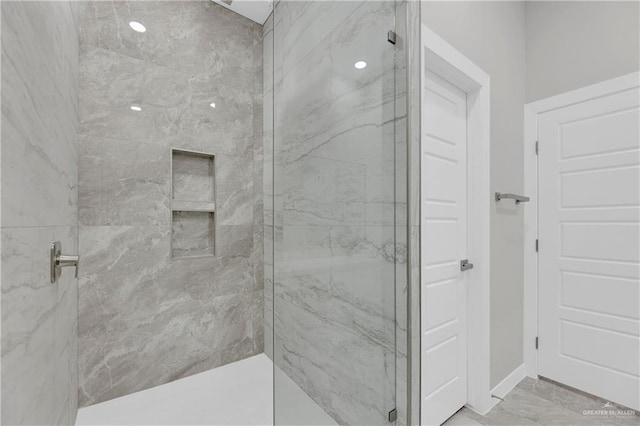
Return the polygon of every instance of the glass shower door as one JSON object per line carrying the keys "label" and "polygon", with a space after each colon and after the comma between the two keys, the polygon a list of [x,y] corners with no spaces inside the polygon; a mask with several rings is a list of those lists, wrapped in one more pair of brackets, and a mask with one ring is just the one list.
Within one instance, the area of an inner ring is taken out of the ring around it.
{"label": "glass shower door", "polygon": [[395,1],[281,1],[275,4],[272,26],[273,58],[265,58],[265,67],[273,59],[273,228],[273,281],[272,304],[275,424],[305,425],[312,424],[379,425],[388,423],[396,399],[395,272],[395,168],[394,151],[395,129],[395,48],[388,38],[388,31],[394,29]]}

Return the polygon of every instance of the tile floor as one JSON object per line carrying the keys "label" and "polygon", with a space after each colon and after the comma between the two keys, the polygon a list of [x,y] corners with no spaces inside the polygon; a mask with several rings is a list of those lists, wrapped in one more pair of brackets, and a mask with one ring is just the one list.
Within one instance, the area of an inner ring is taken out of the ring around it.
{"label": "tile floor", "polygon": [[604,408],[606,402],[565,388],[544,380],[537,380],[530,378],[525,378],[498,404],[485,417],[477,414],[468,409],[463,408],[446,422],[445,426],[465,426],[476,425],[495,426],[499,425],[512,426],[542,425],[583,426],[592,425],[640,425],[640,416],[619,414],[609,415],[592,415],[589,410],[618,410],[618,406]]}

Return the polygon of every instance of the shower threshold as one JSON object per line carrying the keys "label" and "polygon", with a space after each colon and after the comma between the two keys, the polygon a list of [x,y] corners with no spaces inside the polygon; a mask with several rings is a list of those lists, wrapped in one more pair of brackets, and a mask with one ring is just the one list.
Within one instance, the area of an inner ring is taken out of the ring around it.
{"label": "shower threshold", "polygon": [[[155,387],[80,409],[75,425],[273,425],[273,363],[264,353],[255,356]],[[336,425],[335,421],[328,415],[303,391],[287,376],[277,369],[276,412],[278,425]]]}

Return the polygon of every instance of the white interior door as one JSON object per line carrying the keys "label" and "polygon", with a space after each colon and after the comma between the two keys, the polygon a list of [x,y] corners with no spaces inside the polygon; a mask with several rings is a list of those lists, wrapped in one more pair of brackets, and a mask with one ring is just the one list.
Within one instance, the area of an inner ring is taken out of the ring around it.
{"label": "white interior door", "polygon": [[639,220],[640,174],[639,91],[637,87],[561,108],[539,115],[538,121],[539,153],[539,354],[539,374],[543,376],[634,409],[640,409],[640,347]]}
{"label": "white interior door", "polygon": [[422,271],[421,294],[421,424],[426,425],[439,425],[467,403],[466,279],[460,269],[460,260],[467,257],[467,99],[465,93],[436,75],[427,71],[424,80],[421,150],[421,263]]}

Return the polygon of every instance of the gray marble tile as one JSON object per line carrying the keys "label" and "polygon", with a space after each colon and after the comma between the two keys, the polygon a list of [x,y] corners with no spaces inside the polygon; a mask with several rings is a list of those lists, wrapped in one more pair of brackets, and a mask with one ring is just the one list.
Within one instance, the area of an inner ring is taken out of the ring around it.
{"label": "gray marble tile", "polygon": [[281,60],[275,64],[279,73],[286,73],[298,66],[309,53],[321,43],[333,36],[344,22],[356,9],[362,5],[361,1],[328,2],[320,1],[302,1],[300,2],[283,2],[279,4],[275,15],[278,21],[276,26],[278,31],[285,35],[281,40],[280,48],[283,53]]}
{"label": "gray marble tile", "polygon": [[264,353],[273,360],[273,349],[274,345],[273,326],[273,265],[265,265],[264,297],[264,319],[263,317],[264,325]]}
{"label": "gray marble tile", "polygon": [[252,235],[252,249],[251,254],[254,264],[254,274],[256,282],[259,286],[264,286],[265,275],[264,268],[265,270],[264,253],[264,232],[265,232],[262,212],[263,208],[262,202],[254,202],[254,216],[253,229],[251,229]]}
{"label": "gray marble tile", "polygon": [[[538,380],[527,377],[518,384],[517,388],[523,392],[531,394],[581,415],[587,410],[601,410],[607,402],[599,398],[573,391],[545,380]],[[605,424],[640,424],[640,417],[607,415],[590,415],[586,418]],[[626,410],[626,408],[618,407],[615,409]]]}
{"label": "gray marble tile", "polygon": [[274,167],[273,144],[273,91],[265,92],[263,107],[263,136],[262,140],[263,148],[263,200],[264,206],[263,215],[265,223],[273,225],[273,206],[274,184]]}
{"label": "gray marble tile", "polygon": [[82,227],[80,231],[80,250],[85,253],[79,291],[80,326],[79,330],[80,354],[80,402],[83,406],[139,390],[248,356],[262,349],[262,288],[257,286],[253,276],[250,257],[236,256],[209,258],[169,260],[169,234],[165,227]]}
{"label": "gray marble tile", "polygon": [[[265,102],[265,127],[267,118],[275,117],[273,150],[269,152],[270,138],[264,134],[265,158],[275,158],[272,182],[265,177],[265,195],[273,188],[273,204],[265,203],[265,221],[273,221],[273,283],[265,281],[265,287],[274,286],[273,312],[265,305],[265,315],[275,314],[273,360],[329,414],[340,424],[382,424],[395,404],[396,387],[395,322],[395,275],[394,157],[395,95],[394,50],[379,34],[385,34],[395,18],[393,2],[281,2],[276,5],[274,17],[274,112],[269,111]],[[366,60],[369,66],[361,73],[352,66],[358,60]],[[279,401],[276,395],[276,410],[287,410],[286,401]],[[265,259],[269,259],[267,248],[269,238],[265,234]]]}
{"label": "gray marble tile", "polygon": [[[340,424],[381,424],[385,422],[390,394],[393,390],[392,366],[388,363],[393,362],[394,353],[368,339],[365,334],[346,331],[337,333],[334,324],[310,312],[293,302],[281,299],[276,288],[275,317],[276,338],[274,344],[274,357],[276,364],[331,416]],[[278,397],[278,385],[276,381],[276,410],[291,410],[286,401]],[[312,351],[308,348],[321,348]]]}
{"label": "gray marble tile", "polygon": [[[111,333],[87,337],[80,340],[80,350],[84,351],[86,359],[94,359],[90,369],[83,371],[90,380],[80,384],[80,404],[100,401],[161,384],[255,354],[255,325],[249,320],[259,299],[253,294],[231,294],[210,299],[205,304],[193,299],[176,300],[172,303],[170,308],[161,306],[154,312],[153,319],[141,322],[134,328],[119,321],[107,321]],[[189,338],[178,345],[174,341],[188,334]],[[127,344],[131,339],[136,341],[135,347]]]}
{"label": "gray marble tile", "polygon": [[[255,228],[253,225],[217,225],[216,230],[216,256],[220,258],[231,257],[244,257],[252,260],[254,264],[258,261],[253,252],[254,248]],[[256,285],[261,286],[262,282],[256,278]]]}
{"label": "gray marble tile", "polygon": [[[394,79],[393,50],[379,34],[393,22],[392,2],[361,2],[356,11],[344,19],[327,38],[321,40],[293,65],[285,65],[284,70],[276,74],[276,88],[277,108],[276,133],[287,160],[292,160],[340,137],[346,141],[357,141],[357,137],[349,138],[349,131],[354,132],[369,127],[371,132],[377,132],[377,138],[361,141],[369,150],[360,150],[357,154],[366,155],[368,151],[378,152],[384,125],[393,121]],[[301,2],[296,5],[286,4],[285,9],[317,5],[327,8],[341,8],[344,3],[357,4],[353,2],[342,2],[338,5],[325,2]],[[286,44],[291,37],[288,33],[276,42],[276,62],[282,60],[279,51],[289,52],[277,43]],[[364,70],[354,69],[354,63],[358,60],[366,60],[368,65]],[[384,102],[392,102],[389,106],[383,108]],[[281,34],[279,26],[275,33]],[[379,43],[371,42],[380,39]]]}
{"label": "gray marble tile", "polygon": [[483,424],[470,417],[464,409],[458,412],[444,423],[443,426],[480,426]]}
{"label": "gray marble tile", "polygon": [[214,157],[195,155],[179,152],[173,152],[172,165],[172,192],[174,200],[197,201],[210,202],[215,200],[214,171]]}
{"label": "gray marble tile", "polygon": [[[84,7],[83,43],[88,61],[82,67],[88,74],[87,81],[96,80],[103,83],[98,85],[86,84],[87,94],[83,108],[88,113],[83,125],[87,132],[96,131],[116,138],[153,141],[165,140],[164,144],[206,151],[215,140],[216,154],[227,152],[238,154],[244,152],[250,143],[251,128],[253,79],[255,62],[254,54],[240,55],[235,53],[255,47],[258,27],[219,6],[206,2],[154,2],[152,11],[148,3],[130,2],[93,2]],[[127,23],[136,14],[144,16],[148,31],[142,35],[130,30]],[[127,108],[132,103],[139,103],[143,114],[130,114]],[[172,32],[160,31],[156,28],[170,25]],[[216,103],[215,111],[208,105],[212,102]],[[108,96],[99,96],[101,90]]]}
{"label": "gray marble tile", "polygon": [[394,316],[394,289],[393,284],[394,264],[387,251],[392,240],[393,229],[334,227],[329,229],[321,227],[285,227],[282,245],[288,249],[284,254],[276,290],[283,298],[299,305],[313,315],[334,327],[336,335],[346,330],[363,335],[377,344],[391,350],[395,349]]}
{"label": "gray marble tile", "polygon": [[78,377],[76,360],[77,284],[71,269],[65,269],[60,280],[54,284],[50,283],[49,264],[49,248],[52,241],[60,240],[66,253],[76,253],[76,227],[53,227],[3,228],[1,232],[2,244],[2,383],[2,424],[51,424],[60,419],[65,419],[65,424],[71,424],[75,418],[77,403],[75,398]]}
{"label": "gray marble tile", "polygon": [[93,136],[80,135],[79,186],[79,214],[80,224],[93,226],[108,225],[168,225],[170,220],[170,150],[153,144],[127,141]]}
{"label": "gray marble tile", "polygon": [[259,219],[254,215],[257,204],[262,204],[263,197],[261,192],[262,182],[261,169],[257,163],[261,162],[261,150],[258,146],[260,141],[256,141],[256,151],[260,150],[260,152],[250,152],[246,155],[242,156],[221,155],[216,157],[216,203],[217,207],[216,218],[218,224],[225,225],[257,225],[254,221]]}
{"label": "gray marble tile", "polygon": [[78,43],[69,3],[21,5],[17,2],[7,2],[2,4],[2,222],[2,227],[73,225],[77,223],[77,197],[78,55]]}
{"label": "gray marble tile", "polygon": [[[395,361],[394,330],[394,286],[389,284],[394,282],[394,228],[336,225],[325,225],[313,221],[307,226],[285,225],[275,249],[277,253],[276,291],[283,299],[304,309],[309,317],[320,322],[337,337],[349,332],[361,336],[369,342],[389,351]],[[330,403],[322,399],[327,389],[316,382],[319,378],[307,379],[305,390],[318,402],[341,422],[358,422],[354,414],[344,414],[353,410],[353,398],[349,399],[349,403],[339,397],[333,398]],[[279,341],[276,337],[275,352],[283,351],[286,359],[292,346],[298,344],[290,341],[301,337],[291,333],[289,323],[284,321],[276,324],[276,336],[286,336]],[[313,339],[299,349],[298,357],[311,356],[308,352],[324,352],[326,348],[321,341]],[[349,387],[353,377],[346,372],[338,382],[332,383],[332,389],[344,389]],[[286,373],[295,376],[305,376],[307,364],[285,367]],[[367,379],[373,381],[387,379],[374,365]],[[288,305],[282,306],[276,298],[275,307],[276,318],[287,313]],[[376,423],[366,408],[358,406],[356,411],[370,422]],[[335,360],[327,359],[323,369],[329,369]],[[391,389],[378,382],[375,386],[380,391]],[[332,186],[319,185],[315,188],[328,188],[327,192],[331,194]],[[314,330],[320,325],[313,323],[306,326]],[[308,208],[312,214],[322,210],[318,208]]]}
{"label": "gray marble tile", "polygon": [[[388,49],[386,45],[369,43],[393,20],[391,4],[380,2],[365,2],[297,64],[286,69],[276,79],[275,97],[277,106],[275,128],[277,150],[275,171],[277,183],[282,175],[284,223],[302,224],[314,220],[320,223],[359,223],[388,225],[394,222],[394,94],[393,49]],[[354,57],[367,60],[369,65],[364,71],[353,68]],[[298,185],[292,189],[285,185]]]}
{"label": "gray marble tile", "polygon": [[593,416],[584,414],[584,410],[597,410],[602,408],[605,402],[593,397],[570,390],[546,381],[526,378],[486,415],[482,416],[466,408],[462,409],[447,421],[444,425],[485,425],[489,426],[504,425],[558,425],[571,426],[594,425],[640,425],[640,417],[636,416],[617,415],[613,416]]}
{"label": "gray marble tile", "polygon": [[[254,276],[258,285],[264,289],[264,247],[263,243],[264,237],[264,177],[264,148],[263,144],[264,128],[264,101],[263,88],[264,68],[263,41],[264,33],[262,27],[253,27],[256,34],[254,46],[254,70],[253,87],[254,91],[253,130],[253,165],[251,178],[253,182],[253,210],[252,214],[253,224],[253,245],[251,254],[254,261]],[[262,335],[261,344],[264,349],[264,329],[261,328]],[[260,315],[263,315],[264,298],[261,302]]]}
{"label": "gray marble tile", "polygon": [[[262,351],[264,346],[262,213],[262,168],[262,27],[209,1],[99,2],[79,3],[78,8],[81,44],[80,63],[80,130],[83,148],[80,155],[80,253],[84,261],[80,279],[79,306],[80,404],[84,406],[169,381]],[[171,214],[171,147],[215,154],[213,183],[196,163],[178,161],[173,190],[176,199],[216,201],[215,215],[187,213]],[[215,257],[171,259],[171,217],[175,217],[172,248],[181,255],[210,253],[213,246],[206,234],[213,229]],[[142,34],[130,30],[128,21],[141,21],[148,30]],[[142,111],[131,111],[130,105],[139,105]]]}
{"label": "gray marble tile", "polygon": [[77,227],[78,171],[77,167],[78,95],[78,38],[71,4],[67,2],[2,2],[0,6],[2,19],[2,159],[0,180],[2,187],[2,231],[1,341],[2,353],[2,424],[74,424],[77,410],[77,282],[71,269],[66,269],[58,283],[50,283],[49,252],[51,242],[60,240],[66,253],[77,254]]}
{"label": "gray marble tile", "polygon": [[[247,19],[240,18],[235,13],[211,2],[201,1],[188,2],[154,1],[152,8],[147,4],[135,1],[122,1],[106,2],[96,1],[83,4],[80,36],[83,44],[99,47],[149,62],[192,74],[218,74],[251,72],[251,56],[232,54],[242,50],[246,43],[252,43],[254,35],[253,31],[258,25]],[[144,33],[137,33],[129,28],[128,23],[133,20],[143,23],[148,30]]]}
{"label": "gray marble tile", "polygon": [[[80,93],[81,133],[85,134],[137,142],[144,142],[208,152],[215,148],[215,154],[224,153],[242,155],[252,145],[253,87],[250,73],[248,82],[243,81],[239,75],[193,75],[93,46],[84,46],[81,51]],[[131,111],[131,105],[139,106],[142,111]],[[253,49],[253,44],[248,44],[243,49]],[[215,109],[210,106],[213,101],[216,105]],[[251,62],[248,69],[254,68]]]}
{"label": "gray marble tile", "polygon": [[220,182],[217,186],[216,209],[216,220],[219,225],[246,225],[253,224],[254,203],[253,192],[253,181],[249,181],[232,184]]}
{"label": "gray marble tile", "polygon": [[505,409],[502,407],[496,406],[485,416],[480,415],[468,409],[464,408],[460,411],[451,419],[448,421],[453,421],[456,417],[463,413],[465,414],[467,418],[486,426],[519,426],[540,425],[536,421]]}
{"label": "gray marble tile", "polygon": [[[225,88],[227,84],[233,83],[222,78],[199,80],[181,73],[109,52],[105,55],[93,55],[107,51],[90,47],[87,53],[83,52],[81,63],[81,133],[129,141],[154,143],[162,146],[184,148],[207,152],[215,149],[215,154],[224,153],[242,155],[251,145],[253,109],[250,95],[252,89],[249,85],[245,91]],[[142,111],[131,111],[131,105],[139,106]],[[211,101],[216,103],[216,109],[210,108]],[[155,86],[162,87],[163,91],[154,90]]]}
{"label": "gray marble tile", "polygon": [[366,217],[367,210],[365,204],[366,178],[366,167],[355,163],[312,155],[308,155],[293,163],[286,165],[276,172],[283,177],[283,188],[282,213],[284,223],[290,226],[303,225],[357,225],[363,223]]}
{"label": "gray marble tile", "polygon": [[195,256],[212,256],[215,254],[214,239],[214,217],[212,213],[201,212],[174,211],[172,215],[172,244],[171,249],[173,258],[179,258]]}
{"label": "gray marble tile", "polygon": [[[262,46],[263,58],[263,93],[267,93],[273,90],[274,63],[273,58],[274,49],[273,48],[274,39],[273,28],[273,12],[265,22],[263,28]],[[265,96],[265,102],[267,101],[267,97]]]}
{"label": "gray marble tile", "polygon": [[569,424],[592,425],[600,424],[597,420],[584,416],[569,409],[561,405],[554,404],[547,400],[523,391],[517,387],[504,398],[510,403],[493,412],[489,412],[489,416],[493,415],[496,416],[500,415],[518,417],[543,425],[565,425]]}
{"label": "gray marble tile", "polygon": [[263,28],[263,132],[261,141],[263,150],[263,177],[262,181],[263,205],[262,217],[264,226],[263,231],[263,257],[264,279],[264,351],[271,359],[273,354],[273,227],[273,103],[274,49],[274,38],[273,25],[274,13],[267,18]]}

